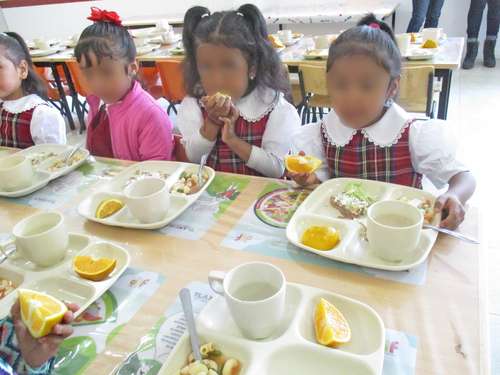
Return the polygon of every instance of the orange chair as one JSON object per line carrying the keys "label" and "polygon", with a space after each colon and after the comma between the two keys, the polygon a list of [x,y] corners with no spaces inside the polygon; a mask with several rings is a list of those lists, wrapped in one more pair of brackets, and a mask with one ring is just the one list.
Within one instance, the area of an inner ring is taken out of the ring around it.
{"label": "orange chair", "polygon": [[175,106],[181,102],[186,95],[183,77],[182,62],[178,60],[167,60],[165,61],[157,61],[156,65],[159,72],[163,88],[163,96],[170,102],[167,111],[169,115],[172,108],[177,115],[177,110]]}
{"label": "orange chair", "polygon": [[163,95],[163,89],[160,78],[159,73],[155,65],[154,67],[140,67],[138,75],[139,80],[143,86],[145,90],[151,94],[155,99],[160,99]]}
{"label": "orange chair", "polygon": [[85,99],[81,103],[79,96],[81,96],[85,98],[90,95],[91,92],[87,82],[84,77],[77,62],[75,61],[68,61],[66,63],[74,88],[75,92],[73,94],[73,109],[76,109],[80,122],[80,133],[84,132],[86,125],[84,119],[84,115],[88,112],[87,105],[87,100]]}

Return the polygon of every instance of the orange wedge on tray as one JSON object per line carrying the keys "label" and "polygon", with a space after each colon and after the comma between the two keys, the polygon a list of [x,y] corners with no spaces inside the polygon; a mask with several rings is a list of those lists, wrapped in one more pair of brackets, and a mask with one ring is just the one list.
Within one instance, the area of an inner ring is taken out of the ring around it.
{"label": "orange wedge on tray", "polygon": [[286,169],[290,172],[297,173],[312,173],[320,167],[322,163],[319,159],[313,156],[301,155],[292,155],[285,158],[285,165]]}
{"label": "orange wedge on tray", "polygon": [[116,259],[106,258],[99,258],[95,259],[90,256],[75,256],[73,263],[73,268],[76,273],[82,278],[94,281],[101,281],[107,278],[116,267]]}
{"label": "orange wedge on tray", "polygon": [[351,338],[351,331],[348,322],[340,311],[332,304],[323,298],[321,298],[316,307],[314,314],[314,326],[317,340],[319,344],[332,347],[336,347],[341,344],[349,342]]}
{"label": "orange wedge on tray", "polygon": [[31,334],[35,338],[39,338],[48,335],[52,330],[54,326],[62,320],[67,310],[66,304],[53,297],[44,293],[26,289],[19,289],[19,295],[21,318]]}
{"label": "orange wedge on tray", "polygon": [[116,199],[106,199],[100,203],[96,210],[96,214],[95,215],[97,219],[103,219],[108,217],[114,214],[120,210],[124,207],[124,203],[120,200]]}

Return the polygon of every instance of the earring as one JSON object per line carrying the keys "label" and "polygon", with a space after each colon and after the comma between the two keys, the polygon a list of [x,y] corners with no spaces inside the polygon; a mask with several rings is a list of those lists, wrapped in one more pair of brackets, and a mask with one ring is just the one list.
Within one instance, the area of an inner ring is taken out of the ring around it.
{"label": "earring", "polygon": [[387,99],[384,105],[387,108],[391,107],[394,102],[394,99],[391,97]]}
{"label": "earring", "polygon": [[250,75],[249,79],[250,77],[250,80],[254,80],[255,78],[255,76],[254,75]]}

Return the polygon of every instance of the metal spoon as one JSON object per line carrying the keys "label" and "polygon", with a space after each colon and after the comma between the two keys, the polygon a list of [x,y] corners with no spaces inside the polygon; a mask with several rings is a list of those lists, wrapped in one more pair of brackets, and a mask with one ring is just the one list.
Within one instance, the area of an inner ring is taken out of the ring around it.
{"label": "metal spoon", "polygon": [[206,163],[208,158],[208,154],[203,154],[205,155],[202,155],[198,171],[197,175],[198,183],[201,187],[203,185],[202,176],[203,169]]}
{"label": "metal spoon", "polygon": [[82,144],[78,144],[76,145],[75,145],[68,155],[65,157],[64,161],[63,161],[65,165],[68,165],[68,163],[73,155],[80,149],[81,145]]}
{"label": "metal spoon", "polygon": [[424,224],[423,227],[425,229],[431,229],[441,233],[443,233],[467,242],[475,244],[479,244],[479,241],[470,237],[464,235],[455,231],[440,227],[428,224]]}
{"label": "metal spoon", "polygon": [[200,352],[200,343],[198,335],[196,329],[193,311],[192,306],[191,297],[189,289],[183,288],[180,292],[180,297],[186,321],[187,321],[188,331],[190,336],[190,340],[193,353],[195,360],[201,361],[202,359]]}

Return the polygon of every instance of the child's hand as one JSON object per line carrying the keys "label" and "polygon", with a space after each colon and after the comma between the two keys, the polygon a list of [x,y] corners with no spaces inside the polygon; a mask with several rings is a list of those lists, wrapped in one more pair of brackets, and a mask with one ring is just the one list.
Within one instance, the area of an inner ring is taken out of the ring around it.
{"label": "child's hand", "polygon": [[209,119],[215,124],[222,126],[224,124],[220,117],[227,117],[229,116],[232,104],[231,98],[227,96],[217,95],[213,95],[211,96],[204,96],[201,100],[207,113]]}
{"label": "child's hand", "polygon": [[305,187],[317,184],[321,183],[320,182],[316,174],[314,173],[297,173],[289,171],[285,174],[299,185]]}
{"label": "child's hand", "polygon": [[69,311],[66,312],[61,323],[54,326],[52,332],[47,336],[37,339],[33,338],[25,325],[21,320],[20,305],[17,300],[11,309],[11,314],[22,357],[27,364],[33,368],[37,368],[41,366],[51,358],[57,354],[60,345],[62,341],[73,333],[73,329],[70,324],[73,320],[73,312],[76,312],[80,307],[75,304],[67,304]]}
{"label": "child's hand", "polygon": [[222,130],[222,141],[227,144],[231,143],[232,140],[238,138],[234,131],[234,127],[238,119],[240,114],[238,109],[231,103],[229,115],[226,117],[221,118],[224,124]]}
{"label": "child's hand", "polygon": [[448,193],[446,193],[437,198],[434,208],[436,213],[441,213],[442,217],[440,225],[441,227],[450,229],[454,230],[463,222],[465,214],[465,209],[463,205],[456,195]]}

